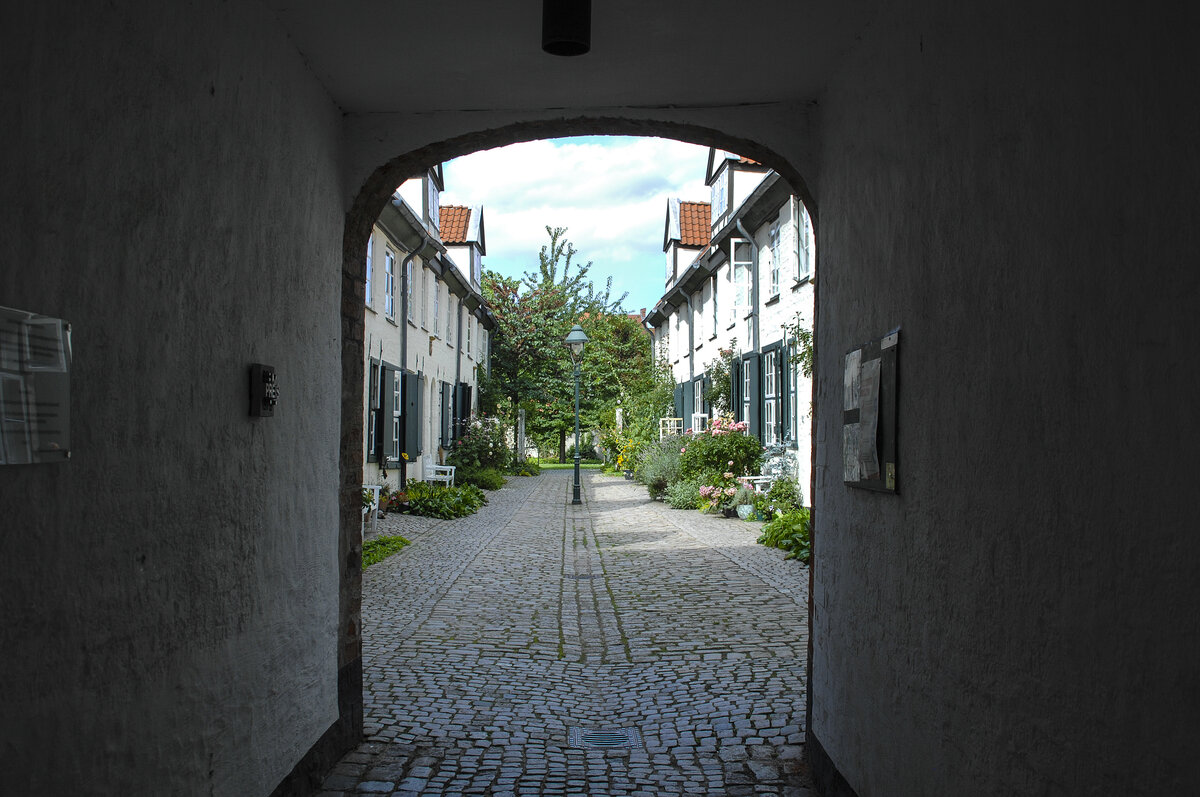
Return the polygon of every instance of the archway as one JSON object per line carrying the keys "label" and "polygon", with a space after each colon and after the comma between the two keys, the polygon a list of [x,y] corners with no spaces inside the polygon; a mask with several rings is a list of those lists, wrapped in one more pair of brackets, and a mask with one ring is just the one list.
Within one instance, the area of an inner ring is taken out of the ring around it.
{"label": "archway", "polygon": [[393,158],[376,168],[359,189],[346,216],[343,241],[342,286],[342,404],[340,466],[341,482],[340,507],[339,682],[340,727],[346,747],[358,740],[363,728],[363,685],[361,619],[362,591],[359,489],[362,482],[362,426],[361,397],[364,374],[363,361],[364,251],[369,231],[398,184],[429,167],[471,152],[537,139],[589,135],[631,135],[656,136],[733,151],[756,160],[778,172],[807,207],[817,233],[817,206],[799,170],[785,158],[760,143],[704,126],[661,120],[642,120],[601,117],[524,121],[454,136]]}

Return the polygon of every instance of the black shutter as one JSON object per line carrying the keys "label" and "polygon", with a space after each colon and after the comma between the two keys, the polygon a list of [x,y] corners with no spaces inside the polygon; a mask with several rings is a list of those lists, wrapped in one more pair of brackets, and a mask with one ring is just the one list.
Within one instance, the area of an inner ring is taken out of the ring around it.
{"label": "black shutter", "polygon": [[749,377],[749,417],[745,419],[748,425],[748,433],[762,440],[763,436],[762,423],[762,396],[760,366],[760,355],[756,353],[745,358],[743,365]]}
{"label": "black shutter", "polygon": [[692,423],[692,415],[694,411],[694,383],[690,381],[682,385],[682,412],[683,424],[685,431],[691,427]]}
{"label": "black shutter", "polygon": [[403,450],[409,457],[410,461],[415,460],[421,452],[420,439],[420,399],[421,387],[419,378],[417,374],[405,372],[402,376],[402,392],[403,414],[402,422],[404,438],[403,443]]}
{"label": "black shutter", "polygon": [[471,414],[472,388],[467,382],[460,382],[458,386],[457,397],[458,398],[456,412],[458,423],[456,434],[456,439],[465,436],[468,428]]}
{"label": "black shutter", "polygon": [[452,399],[451,384],[442,381],[440,389],[441,395],[441,443],[443,447],[449,447],[452,443],[453,404]]}
{"label": "black shutter", "polygon": [[684,407],[683,402],[683,393],[684,389],[682,385],[676,385],[674,391],[673,410],[676,417],[683,417],[683,411]]}
{"label": "black shutter", "polygon": [[742,416],[742,373],[741,360],[735,358],[730,365],[730,382],[731,386],[730,395],[730,400],[731,404],[730,411],[735,420],[746,420]]}
{"label": "black shutter", "polygon": [[[367,430],[368,442],[367,461],[372,462],[378,461],[380,430],[379,423],[380,419],[379,364],[374,361],[369,361],[369,367],[367,396],[368,410],[368,426]],[[369,435],[372,425],[375,431],[374,436]]]}

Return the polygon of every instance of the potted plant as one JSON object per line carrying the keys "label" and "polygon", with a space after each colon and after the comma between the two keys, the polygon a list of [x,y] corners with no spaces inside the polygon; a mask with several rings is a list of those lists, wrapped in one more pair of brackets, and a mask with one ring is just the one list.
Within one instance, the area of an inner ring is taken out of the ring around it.
{"label": "potted plant", "polygon": [[749,520],[755,515],[757,494],[748,487],[744,485],[737,490],[734,500],[738,517],[743,520]]}

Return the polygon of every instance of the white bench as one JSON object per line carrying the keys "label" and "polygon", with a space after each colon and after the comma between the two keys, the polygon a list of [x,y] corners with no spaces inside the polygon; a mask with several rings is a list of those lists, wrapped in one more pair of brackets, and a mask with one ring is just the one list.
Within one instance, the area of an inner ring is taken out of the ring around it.
{"label": "white bench", "polygon": [[448,486],[454,486],[456,466],[440,465],[434,464],[432,456],[427,454],[423,458],[422,462],[423,466],[423,475],[424,481],[432,483],[439,482]]}

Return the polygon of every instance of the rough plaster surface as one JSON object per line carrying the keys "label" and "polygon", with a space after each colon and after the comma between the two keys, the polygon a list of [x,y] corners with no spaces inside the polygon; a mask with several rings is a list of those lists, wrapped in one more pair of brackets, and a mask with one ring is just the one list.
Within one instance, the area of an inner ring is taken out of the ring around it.
{"label": "rough plaster surface", "polygon": [[[0,161],[0,303],[67,318],[74,329],[73,456],[68,464],[0,469],[1,696],[0,764],[23,793],[267,794],[337,717],[338,485],[340,189],[340,117],[257,4],[79,4],[61,14],[31,5],[2,26]],[[274,419],[247,418],[247,364],[276,365],[283,398]]]}
{"label": "rough plaster surface", "polygon": [[[881,20],[822,99],[818,467],[812,730],[859,795],[1176,794],[1194,791],[1196,668],[1200,647],[1195,570],[1200,551],[1189,488],[1198,430],[1194,414],[1179,404],[1198,387],[1195,369],[1198,248],[1192,192],[1198,173],[1194,58],[1179,34],[1195,23],[1175,16],[1070,14],[1059,7],[940,6],[936,14],[906,7]],[[900,325],[899,496],[852,491],[840,481],[841,355]]]}

